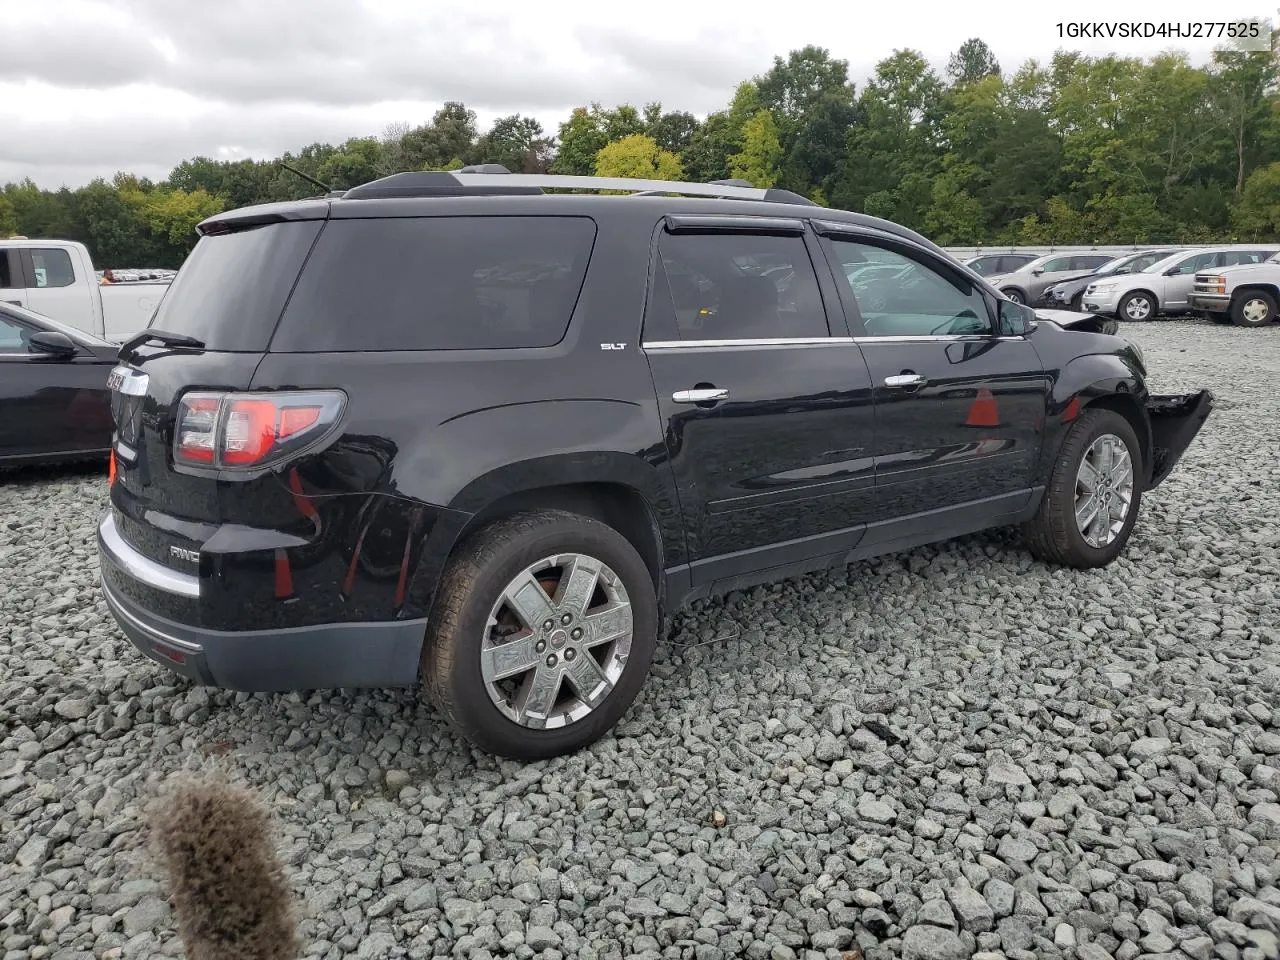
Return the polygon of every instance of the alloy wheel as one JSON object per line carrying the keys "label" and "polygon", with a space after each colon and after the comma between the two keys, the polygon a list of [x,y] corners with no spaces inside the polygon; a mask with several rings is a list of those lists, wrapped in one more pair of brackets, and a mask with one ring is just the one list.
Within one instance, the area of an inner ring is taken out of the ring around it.
{"label": "alloy wheel", "polygon": [[493,703],[512,722],[531,729],[557,729],[581,720],[604,702],[622,675],[631,650],[634,625],[632,608],[622,581],[610,567],[599,560],[576,552],[548,557],[526,568],[509,583],[491,610],[481,648],[481,677]]}
{"label": "alloy wheel", "polygon": [[1117,435],[1107,433],[1096,438],[1085,452],[1077,472],[1074,503],[1077,527],[1087,543],[1093,548],[1102,548],[1112,543],[1122,532],[1132,504],[1134,492],[1134,474],[1132,460],[1125,444]]}

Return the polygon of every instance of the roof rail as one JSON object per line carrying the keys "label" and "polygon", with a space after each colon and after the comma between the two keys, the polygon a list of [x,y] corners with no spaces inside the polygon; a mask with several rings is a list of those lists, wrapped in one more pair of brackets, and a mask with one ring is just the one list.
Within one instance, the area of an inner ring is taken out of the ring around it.
{"label": "roof rail", "polygon": [[[754,187],[744,180],[724,180],[701,183],[634,178],[569,175],[509,174],[500,177],[503,184],[549,189],[603,191],[622,191],[643,194],[670,194],[751,200],[795,204],[816,205],[812,200],[787,190]],[[491,173],[467,173],[459,171],[453,174],[463,186],[485,187],[492,184]]]}
{"label": "roof rail", "polygon": [[346,190],[343,199],[352,200],[397,197],[425,197],[429,196],[541,194],[548,190],[617,191],[641,195],[684,195],[809,205],[817,205],[807,198],[787,190],[753,187],[745,180],[733,179],[699,183],[650,179],[566,175],[514,174],[499,163],[466,166],[454,171],[431,171],[398,173]]}

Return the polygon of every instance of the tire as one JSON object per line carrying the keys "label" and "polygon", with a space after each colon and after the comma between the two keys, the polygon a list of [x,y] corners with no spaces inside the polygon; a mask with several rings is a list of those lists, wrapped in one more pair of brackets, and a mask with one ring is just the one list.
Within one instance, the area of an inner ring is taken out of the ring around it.
{"label": "tire", "polygon": [[1070,299],[1069,309],[1075,312],[1084,312],[1083,303],[1083,292]]}
{"label": "tire", "polygon": [[1145,291],[1134,291],[1125,295],[1118,304],[1117,311],[1117,318],[1123,321],[1139,321],[1154,320],[1158,312],[1158,303],[1153,295]]}
{"label": "tire", "polygon": [[1275,297],[1263,290],[1250,290],[1233,299],[1230,314],[1231,322],[1238,326],[1257,327],[1269,324],[1277,315],[1277,306]]}
{"label": "tire", "polygon": [[[572,513],[548,510],[514,516],[483,528],[460,547],[444,573],[423,650],[422,677],[428,696],[461,735],[481,749],[508,759],[539,760],[574,752],[600,739],[623,716],[643,686],[658,639],[659,611],[650,570],[631,543],[608,525]],[[617,627],[621,609],[629,610],[631,631],[627,640],[596,618],[594,628],[617,638],[593,648],[578,643],[581,628],[554,622],[565,615],[583,618],[613,612],[609,626]],[[609,606],[567,603],[559,606],[570,563],[577,562],[584,578],[591,576],[591,564],[600,565],[597,587],[595,599],[605,598]],[[482,667],[483,650],[495,639],[510,640],[495,649],[509,648],[506,668],[520,665],[520,671],[504,679]],[[521,692],[536,692],[535,677],[554,695],[549,709],[531,710],[521,719]],[[569,681],[567,670],[585,668],[589,661],[594,665],[586,674],[600,700],[593,704]],[[529,612],[519,619],[504,594],[518,593]],[[545,616],[551,628],[526,622]],[[546,566],[554,559],[566,559],[564,567]],[[524,579],[524,591],[513,588],[518,577]],[[600,693],[607,678],[613,685]],[[562,582],[552,579],[558,568]],[[496,636],[505,628],[510,637]]]}
{"label": "tire", "polygon": [[1017,288],[1012,287],[1005,288],[1000,291],[1004,296],[1015,303],[1022,304],[1026,303],[1026,296],[1024,292]]}
{"label": "tire", "polygon": [[[1049,482],[1036,515],[1022,527],[1023,539],[1034,556],[1046,562],[1082,569],[1102,567],[1113,561],[1123,549],[1130,536],[1140,510],[1142,487],[1142,458],[1135,431],[1127,419],[1111,409],[1085,409],[1068,433],[1050,476]],[[1129,491],[1112,494],[1112,502],[1127,495],[1129,502],[1120,527],[1106,532],[1113,539],[1090,544],[1077,521],[1077,497],[1084,489],[1079,479],[1086,455],[1095,456],[1102,448],[1097,443],[1107,437],[1124,445],[1131,466]]]}

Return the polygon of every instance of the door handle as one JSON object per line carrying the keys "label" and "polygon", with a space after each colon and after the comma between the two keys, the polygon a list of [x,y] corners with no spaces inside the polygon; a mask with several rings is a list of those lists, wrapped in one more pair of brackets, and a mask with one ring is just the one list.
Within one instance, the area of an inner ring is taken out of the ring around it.
{"label": "door handle", "polygon": [[672,400],[677,403],[696,404],[727,400],[730,395],[729,390],[721,388],[699,388],[677,391],[673,395]]}
{"label": "door handle", "polygon": [[927,378],[921,375],[912,373],[902,373],[904,374],[889,376],[885,378],[884,383],[886,387],[895,388],[919,388],[927,383]]}

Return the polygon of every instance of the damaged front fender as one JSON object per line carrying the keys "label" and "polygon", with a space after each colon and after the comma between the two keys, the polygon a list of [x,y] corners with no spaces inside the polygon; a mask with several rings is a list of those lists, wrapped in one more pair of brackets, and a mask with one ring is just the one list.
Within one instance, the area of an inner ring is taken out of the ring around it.
{"label": "damaged front fender", "polygon": [[1200,431],[1212,410],[1215,398],[1208,389],[1193,394],[1148,396],[1146,405],[1151,431],[1151,469],[1147,489],[1156,487],[1169,476],[1187,448]]}

